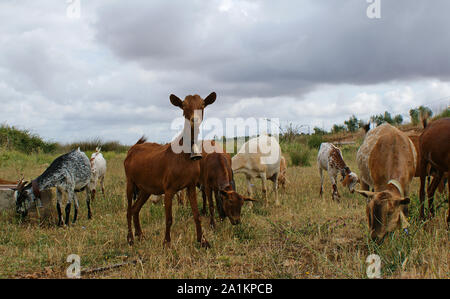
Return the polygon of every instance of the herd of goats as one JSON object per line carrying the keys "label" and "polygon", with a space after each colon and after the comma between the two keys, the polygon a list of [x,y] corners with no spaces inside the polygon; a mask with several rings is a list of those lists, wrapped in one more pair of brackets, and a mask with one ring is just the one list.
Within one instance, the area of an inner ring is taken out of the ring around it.
{"label": "herd of goats", "polygon": [[[281,204],[278,195],[278,186],[286,183],[286,163],[276,138],[264,134],[247,141],[233,158],[213,141],[204,141],[198,146],[198,129],[202,121],[204,109],[215,102],[217,94],[213,92],[204,99],[197,95],[189,95],[183,100],[174,95],[170,95],[171,104],[182,109],[185,120],[184,128],[180,135],[170,143],[163,145],[149,142],[143,137],[130,148],[124,161],[126,180],[128,243],[133,244],[135,236],[141,240],[143,236],[138,213],[152,194],[159,199],[164,198],[165,218],[166,227],[164,245],[169,246],[171,241],[170,231],[172,223],[172,200],[175,195],[182,197],[181,190],[185,189],[194,217],[197,241],[204,247],[210,246],[202,232],[197,202],[196,187],[201,189],[204,214],[208,203],[210,215],[210,225],[215,228],[213,194],[220,219],[228,218],[233,225],[239,224],[242,205],[245,201],[252,202],[252,178],[261,178],[265,204],[269,204],[266,185],[267,180],[272,180],[276,206]],[[429,217],[434,217],[433,198],[436,189],[447,182],[450,163],[450,118],[444,118],[428,123],[425,119],[423,133],[411,136],[386,123],[371,130],[367,126],[364,140],[357,153],[356,159],[359,172],[358,176],[347,166],[339,149],[330,143],[322,143],[317,158],[321,180],[320,195],[323,195],[323,170],[328,172],[332,185],[332,199],[338,201],[337,176],[342,175],[341,184],[367,198],[366,212],[370,236],[375,241],[381,242],[387,233],[408,226],[409,187],[413,177],[420,177],[420,218],[424,220],[425,178],[434,178],[427,188]],[[75,193],[85,191],[89,220],[92,216],[90,202],[95,196],[97,182],[100,182],[104,194],[103,182],[106,171],[106,162],[98,148],[89,159],[79,148],[55,159],[41,175],[29,183],[21,180],[15,189],[16,212],[24,217],[32,206],[40,207],[40,191],[55,187],[57,198],[58,225],[63,225],[61,208],[63,191],[67,193],[68,199],[65,209],[65,225],[69,224],[71,206],[74,202],[73,223],[77,218],[79,204]],[[247,180],[247,197],[236,192],[234,176],[238,173],[243,173]],[[174,146],[183,147],[184,151],[174,151]],[[446,224],[450,226],[450,206]],[[360,183],[360,191],[354,188]],[[134,225],[133,236],[132,221]]]}

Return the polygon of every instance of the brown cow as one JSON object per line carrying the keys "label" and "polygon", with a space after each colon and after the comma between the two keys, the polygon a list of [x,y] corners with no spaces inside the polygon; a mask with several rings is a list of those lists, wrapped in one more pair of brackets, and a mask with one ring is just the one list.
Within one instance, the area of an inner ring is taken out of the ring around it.
{"label": "brown cow", "polygon": [[[450,118],[443,118],[433,122],[425,128],[419,139],[419,144],[421,156],[420,163],[420,190],[419,194],[420,200],[420,219],[424,219],[425,184],[425,180],[427,173],[428,164],[436,171],[436,175],[433,180],[427,191],[428,195],[428,203],[430,216],[433,217],[434,215],[433,199],[435,191],[445,172],[450,171]],[[450,204],[447,219],[447,224],[450,229]],[[449,185],[449,203],[450,201],[450,183]]]}
{"label": "brown cow", "polygon": [[201,176],[202,192],[204,203],[204,208],[206,208],[205,196],[208,200],[210,215],[210,225],[215,228],[214,213],[214,206],[212,198],[213,192],[215,197],[219,215],[222,220],[226,217],[228,217],[232,225],[240,224],[240,218],[241,208],[245,200],[246,201],[255,201],[248,197],[242,196],[235,191],[233,186],[233,174],[231,168],[231,157],[227,154],[214,152],[209,154],[208,154],[202,159],[201,168]]}
{"label": "brown cow", "polygon": [[[124,166],[127,179],[127,194],[128,206],[127,213],[128,233],[127,240],[132,245],[134,241],[131,224],[131,219],[133,218],[136,236],[141,240],[143,236],[139,219],[139,212],[151,194],[159,195],[164,194],[165,217],[166,225],[164,244],[169,246],[171,241],[170,232],[172,221],[172,198],[177,191],[187,188],[188,195],[196,227],[196,236],[202,247],[209,247],[209,244],[202,234],[201,224],[198,210],[196,194],[196,187],[200,177],[200,163],[201,155],[197,150],[196,146],[198,139],[199,126],[203,118],[203,112],[205,107],[213,103],[216,99],[216,93],[213,92],[203,100],[199,95],[187,95],[184,101],[174,95],[170,95],[170,100],[173,105],[182,109],[185,120],[183,133],[170,144],[162,145],[154,143],[147,143],[144,137],[131,147],[124,162]],[[133,205],[133,199],[136,195],[137,199]],[[178,147],[183,146],[183,151]]]}
{"label": "brown cow", "polygon": [[[382,241],[384,236],[398,227],[406,228],[409,225],[407,221],[407,206],[410,201],[408,197],[410,183],[415,173],[417,155],[413,144],[406,134],[394,127],[388,124],[384,124],[368,132],[363,143],[357,153],[357,162],[360,173],[360,180],[363,190],[356,191],[369,199],[366,209],[371,239]],[[369,192],[369,187],[373,187],[375,192]]]}

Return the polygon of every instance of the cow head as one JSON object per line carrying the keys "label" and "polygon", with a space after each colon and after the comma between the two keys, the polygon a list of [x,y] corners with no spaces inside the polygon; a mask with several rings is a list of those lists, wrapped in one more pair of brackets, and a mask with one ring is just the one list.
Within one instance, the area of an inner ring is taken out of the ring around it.
{"label": "cow head", "polygon": [[243,206],[244,201],[256,201],[253,199],[248,197],[242,196],[232,189],[233,188],[229,185],[219,192],[221,197],[223,213],[228,217],[232,225],[240,224],[240,219],[242,204]]}
{"label": "cow head", "polygon": [[406,228],[410,225],[407,220],[408,212],[408,204],[410,203],[410,199],[404,197],[389,189],[381,192],[373,192],[357,190],[356,191],[368,199],[366,211],[371,239],[375,241],[381,241],[386,234],[393,231],[398,228]]}
{"label": "cow head", "polygon": [[355,173],[351,172],[346,174],[342,181],[343,186],[348,188],[351,193],[354,193],[355,189],[354,189],[356,185],[359,181],[358,177]]}
{"label": "cow head", "polygon": [[212,92],[211,94],[207,96],[204,100],[198,95],[191,96],[193,95],[186,96],[184,101],[183,101],[175,95],[171,94],[170,96],[170,100],[173,105],[178,107],[183,110],[183,115],[185,118],[185,133],[190,134],[190,138],[191,154],[190,158],[194,160],[202,159],[201,150],[197,145],[199,128],[202,121],[203,117],[204,108],[209,105],[213,103],[216,99],[216,93]]}

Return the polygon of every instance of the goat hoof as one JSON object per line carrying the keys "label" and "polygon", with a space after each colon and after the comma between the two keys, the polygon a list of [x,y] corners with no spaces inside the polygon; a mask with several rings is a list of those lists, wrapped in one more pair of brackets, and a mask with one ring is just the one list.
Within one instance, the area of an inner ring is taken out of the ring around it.
{"label": "goat hoof", "polygon": [[164,248],[171,248],[171,242],[166,240],[164,240],[163,245]]}
{"label": "goat hoof", "polygon": [[128,245],[133,245],[134,243],[134,238],[132,232],[129,232],[127,236],[127,242],[130,244]]}
{"label": "goat hoof", "polygon": [[203,248],[207,248],[205,249],[211,248],[210,244],[209,243],[206,239],[203,239],[201,242],[201,247]]}

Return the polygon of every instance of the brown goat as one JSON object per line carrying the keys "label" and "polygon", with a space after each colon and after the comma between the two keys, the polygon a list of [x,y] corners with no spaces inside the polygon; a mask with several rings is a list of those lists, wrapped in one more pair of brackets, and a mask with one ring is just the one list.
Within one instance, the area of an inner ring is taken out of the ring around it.
{"label": "brown goat", "polygon": [[202,192],[204,204],[203,208],[206,208],[205,196],[208,200],[210,215],[210,225],[215,229],[214,212],[214,206],[212,198],[213,192],[215,197],[219,215],[222,220],[226,217],[228,217],[232,225],[240,224],[240,218],[241,208],[245,200],[246,201],[255,201],[248,197],[242,196],[235,191],[233,186],[233,174],[231,168],[231,157],[227,154],[214,152],[209,154],[208,154],[202,159],[201,166],[201,183],[203,188]]}
{"label": "brown goat", "polygon": [[[202,247],[209,247],[209,244],[202,234],[201,223],[199,217],[196,194],[196,187],[200,177],[200,156],[196,155],[195,149],[192,154],[190,149],[194,149],[198,139],[198,129],[203,117],[204,108],[216,101],[216,93],[212,92],[204,101],[199,95],[189,95],[183,101],[174,95],[170,95],[170,100],[173,105],[182,109],[185,120],[183,134],[172,143],[164,145],[146,142],[145,138],[141,138],[135,145],[131,147],[124,162],[125,173],[127,180],[127,187],[126,191],[128,204],[127,215],[128,233],[127,240],[132,245],[134,241],[131,224],[131,218],[134,222],[135,236],[142,240],[143,234],[140,226],[139,213],[142,207],[152,194],[159,195],[164,194],[165,217],[166,227],[164,245],[170,246],[171,239],[170,232],[172,221],[172,199],[176,192],[186,187],[196,227],[196,237]],[[188,146],[187,151],[175,152],[176,146]],[[136,201],[133,205],[133,198],[137,197]]]}
{"label": "brown goat", "polygon": [[[425,179],[427,175],[428,164],[434,169],[436,173],[431,184],[427,190],[428,196],[429,215],[433,218],[435,211],[434,213],[433,200],[434,194],[444,174],[450,170],[450,118],[443,118],[433,122],[425,128],[419,139],[420,155],[420,190],[419,194],[420,200],[420,219],[424,219],[425,183]],[[447,224],[450,229],[450,204],[447,219]],[[450,201],[450,183],[449,185],[449,203]]]}
{"label": "brown goat", "polygon": [[[416,170],[414,178],[415,177],[420,178],[420,156],[421,158],[420,151],[419,142],[420,134],[415,133],[412,133],[408,134],[409,139],[410,138],[414,145],[418,156]],[[446,179],[448,179],[448,173],[445,173],[440,182],[437,189],[439,193],[444,193],[445,189]],[[427,188],[429,188],[430,184],[430,179],[431,177],[436,175],[435,170],[430,166],[432,165],[428,165],[427,170]],[[424,121],[424,125],[426,124]]]}

